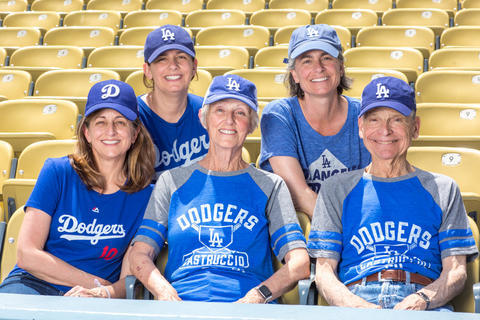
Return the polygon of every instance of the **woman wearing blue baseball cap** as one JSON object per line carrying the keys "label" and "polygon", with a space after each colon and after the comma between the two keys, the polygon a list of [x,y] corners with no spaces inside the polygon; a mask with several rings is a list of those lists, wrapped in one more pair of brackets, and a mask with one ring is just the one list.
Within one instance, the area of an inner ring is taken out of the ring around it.
{"label": "woman wearing blue baseball cap", "polygon": [[[266,303],[280,296],[309,274],[309,261],[302,232],[287,187],[280,177],[251,166],[242,160],[242,147],[246,137],[258,124],[256,87],[253,83],[236,75],[226,75],[214,78],[208,90],[200,114],[201,121],[210,135],[210,148],[206,156],[195,164],[166,171],[159,177],[146,211],[144,219],[134,239],[133,249],[130,255],[131,272],[160,300],[179,300]],[[153,261],[168,240],[168,260],[164,274],[157,269]],[[274,273],[271,250],[285,265]]]}
{"label": "woman wearing blue baseball cap", "polygon": [[77,135],[78,139],[74,153],[65,157],[46,160],[33,191],[25,206],[25,217],[19,234],[17,264],[0,286],[0,292],[29,294],[82,296],[113,297],[125,296],[124,281],[119,281],[128,269],[127,265],[122,266],[123,257],[141,221],[152,190],[150,183],[154,173],[154,148],[148,133],[138,118],[137,100],[134,91],[128,84],[115,80],[107,80],[95,84],[89,92],[84,117],[78,127]]}
{"label": "woman wearing blue baseball cap", "polygon": [[357,120],[360,104],[358,100],[342,95],[343,91],[349,88],[351,80],[345,74],[341,44],[336,32],[332,27],[324,24],[303,26],[293,31],[288,50],[288,62],[286,82],[289,88],[291,97],[274,101],[268,104],[263,111],[261,123],[262,139],[261,151],[259,163],[261,168],[279,174],[286,182],[289,188],[297,210],[307,213],[311,218],[317,196],[323,181],[336,174],[364,167],[370,162],[370,156],[359,137]]}
{"label": "woman wearing blue baseball cap", "polygon": [[188,92],[190,83],[196,74],[197,62],[195,58],[195,51],[193,42],[189,34],[182,27],[171,25],[165,25],[149,33],[146,40],[144,50],[145,61],[144,68],[144,84],[152,90],[146,94],[138,97],[140,119],[145,125],[152,137],[156,150],[157,155],[155,165],[157,176],[164,171],[178,166],[187,165],[197,161],[208,152],[208,136],[198,119],[198,112],[202,104],[202,98]]}

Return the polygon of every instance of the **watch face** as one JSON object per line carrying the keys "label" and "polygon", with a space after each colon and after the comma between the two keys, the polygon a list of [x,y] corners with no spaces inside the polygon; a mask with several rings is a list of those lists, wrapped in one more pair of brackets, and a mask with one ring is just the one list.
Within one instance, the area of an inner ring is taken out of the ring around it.
{"label": "watch face", "polygon": [[272,296],[272,294],[268,287],[264,285],[262,285],[258,287],[258,290],[266,300],[270,299]]}

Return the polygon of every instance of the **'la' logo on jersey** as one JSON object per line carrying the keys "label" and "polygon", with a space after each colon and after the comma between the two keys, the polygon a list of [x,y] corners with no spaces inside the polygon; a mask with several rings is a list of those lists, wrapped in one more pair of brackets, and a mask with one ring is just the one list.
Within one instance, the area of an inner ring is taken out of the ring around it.
{"label": "'la' logo on jersey", "polygon": [[331,163],[328,159],[326,155],[322,154],[322,168],[329,168],[331,167]]}
{"label": "'la' logo on jersey", "polygon": [[318,31],[312,28],[307,28],[307,36],[310,37],[318,37],[319,35]]}
{"label": "'la' logo on jersey", "polygon": [[106,99],[110,97],[115,97],[119,95],[120,93],[120,89],[117,85],[111,84],[107,84],[109,85],[105,85],[101,90],[102,93],[104,93],[101,97],[102,99]]}
{"label": "'la' logo on jersey", "polygon": [[168,29],[163,28],[161,29],[162,33],[162,38],[164,41],[171,40],[175,40],[175,35],[172,31]]}
{"label": "'la' logo on jersey", "polygon": [[204,245],[212,250],[215,250],[221,248],[228,247],[233,241],[233,235],[234,231],[233,226],[229,225],[230,226],[200,226],[199,233],[199,241]]}
{"label": "'la' logo on jersey", "polygon": [[383,98],[389,98],[389,90],[386,86],[381,84],[382,83],[378,83],[377,85],[377,89],[376,94],[377,99]]}
{"label": "'la' logo on jersey", "polygon": [[228,84],[225,86],[230,90],[240,91],[240,87],[239,83],[232,79],[233,78],[228,78]]}

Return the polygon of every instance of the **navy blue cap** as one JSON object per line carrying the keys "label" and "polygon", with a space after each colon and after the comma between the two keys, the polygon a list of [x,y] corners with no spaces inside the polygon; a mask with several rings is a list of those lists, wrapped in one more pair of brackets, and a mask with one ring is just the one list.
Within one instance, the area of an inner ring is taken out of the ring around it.
{"label": "navy blue cap", "polygon": [[188,32],[180,26],[171,25],[167,24],[149,33],[146,39],[144,50],[144,58],[145,62],[151,63],[165,51],[175,49],[180,50],[195,58],[195,52],[193,40]]}
{"label": "navy blue cap", "polygon": [[305,52],[312,50],[321,50],[329,54],[335,58],[337,58],[342,50],[341,43],[337,34],[334,28],[326,24],[318,24],[314,25],[308,25],[300,27],[294,30],[289,41],[288,56],[289,59],[294,59],[296,58]]}
{"label": "navy blue cap", "polygon": [[89,92],[85,108],[85,117],[96,111],[101,109],[108,108],[115,110],[122,114],[126,118],[131,121],[137,120],[138,114],[138,107],[136,95],[132,87],[124,82],[116,80],[107,80],[96,83],[92,86]]}
{"label": "navy blue cap", "polygon": [[412,111],[416,110],[415,93],[413,89],[409,84],[402,80],[394,77],[382,77],[372,80],[364,89],[362,95],[361,109],[358,117],[360,117],[369,110],[379,107],[386,107],[391,108],[401,113],[405,116],[409,116]]}
{"label": "navy blue cap", "polygon": [[232,74],[228,75],[216,76],[213,80],[208,89],[203,102],[203,105],[211,104],[218,101],[231,98],[232,99],[240,100],[246,104],[256,112],[258,111],[257,94],[257,90],[254,83],[237,75]]}

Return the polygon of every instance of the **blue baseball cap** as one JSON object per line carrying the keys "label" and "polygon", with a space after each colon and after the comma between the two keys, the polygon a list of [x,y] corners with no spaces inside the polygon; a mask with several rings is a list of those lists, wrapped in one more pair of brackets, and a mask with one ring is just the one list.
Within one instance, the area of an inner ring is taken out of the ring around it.
{"label": "blue baseball cap", "polygon": [[233,75],[228,75],[216,76],[213,80],[208,89],[203,102],[203,106],[209,104],[229,98],[238,100],[243,102],[246,104],[256,112],[258,111],[257,94],[257,90],[254,83],[237,75],[231,74]]}
{"label": "blue baseball cap", "polygon": [[289,59],[294,59],[296,58],[305,52],[312,50],[321,50],[336,58],[337,58],[342,50],[341,43],[334,28],[326,24],[317,24],[315,25],[308,25],[300,27],[294,30],[292,34],[289,42],[288,55]]}
{"label": "blue baseball cap", "polygon": [[116,80],[107,80],[96,83],[92,86],[89,92],[85,108],[85,117],[96,111],[101,109],[108,108],[115,110],[122,114],[126,118],[131,121],[136,120],[139,114],[137,100],[134,90],[131,86],[124,82]]}
{"label": "blue baseball cap", "polygon": [[358,117],[360,117],[368,111],[378,107],[386,107],[391,108],[399,112],[405,116],[409,116],[412,111],[416,110],[415,93],[413,89],[409,84],[402,80],[394,77],[382,77],[372,80],[364,89],[362,95],[361,109]]}
{"label": "blue baseball cap", "polygon": [[167,24],[149,33],[146,39],[144,50],[144,56],[145,62],[151,63],[164,52],[168,50],[175,49],[180,50],[195,58],[195,50],[193,41],[188,32],[180,26],[171,25]]}

